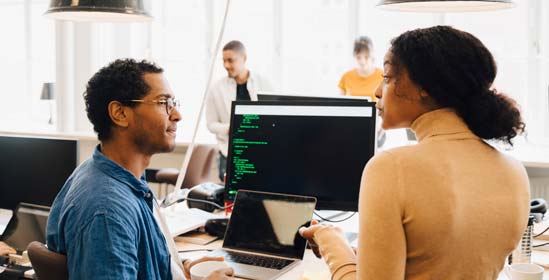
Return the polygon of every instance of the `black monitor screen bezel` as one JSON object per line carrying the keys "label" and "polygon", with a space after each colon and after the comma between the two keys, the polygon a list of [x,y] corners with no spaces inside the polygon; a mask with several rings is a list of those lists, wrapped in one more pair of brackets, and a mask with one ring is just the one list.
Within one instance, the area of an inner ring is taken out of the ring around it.
{"label": "black monitor screen bezel", "polygon": [[7,149],[13,152],[2,155],[4,164],[10,164],[6,170],[0,170],[0,176],[8,176],[0,178],[0,193],[10,192],[0,198],[0,208],[14,210],[20,202],[24,202],[38,205],[51,206],[57,194],[79,163],[79,140],[75,139],[48,137],[38,137],[13,134],[0,134],[0,145],[7,145],[0,150]]}
{"label": "black monitor screen bezel", "polygon": [[[238,190],[238,188],[232,189],[230,188],[234,187],[230,185],[232,168],[232,160],[233,148],[231,144],[233,140],[233,130],[234,114],[236,106],[241,105],[264,105],[287,106],[338,106],[361,107],[370,107],[372,110],[372,125],[374,126],[373,133],[369,138],[369,142],[364,145],[370,145],[372,151],[369,158],[367,160],[374,156],[377,147],[376,130],[376,111],[375,102],[368,102],[361,99],[359,103],[357,100],[347,101],[333,100],[335,101],[301,101],[303,100],[296,101],[288,100],[286,101],[232,101],[229,135],[229,140],[227,160],[226,178],[225,183],[225,193],[224,197],[227,202],[230,202],[234,200],[234,194],[229,193],[230,190]],[[323,200],[317,197],[317,210],[358,211],[358,192],[360,185],[356,186],[357,191],[356,196],[356,201],[351,202],[335,201],[331,201]],[[314,196],[314,194],[306,193],[291,193],[295,195]],[[267,191],[269,190],[258,189],[255,191]]]}
{"label": "black monitor screen bezel", "polygon": [[[223,244],[223,248],[266,254],[275,255],[281,257],[296,259],[303,259],[307,241],[298,234],[299,227],[295,228],[294,248],[282,247],[280,243],[275,245],[266,235],[264,240],[250,239],[250,236],[240,233],[249,231],[249,223],[260,229],[268,228],[272,225],[272,221],[262,219],[255,216],[261,207],[253,207],[256,211],[248,211],[244,210],[240,211],[242,207],[248,207],[251,205],[243,206],[239,204],[246,200],[270,200],[306,204],[311,204],[311,209],[307,209],[305,206],[300,209],[299,213],[291,212],[286,214],[304,218],[305,222],[302,226],[309,226],[312,218],[314,207],[317,202],[315,197],[296,195],[273,193],[240,189],[235,197],[235,205],[224,236]],[[282,224],[287,228],[288,226],[282,218]],[[260,230],[256,235],[264,232]]]}

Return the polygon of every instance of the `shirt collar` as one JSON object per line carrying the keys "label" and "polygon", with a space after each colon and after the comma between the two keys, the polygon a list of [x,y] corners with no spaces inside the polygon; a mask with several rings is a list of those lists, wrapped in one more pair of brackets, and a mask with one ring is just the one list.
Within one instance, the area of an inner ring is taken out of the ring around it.
{"label": "shirt collar", "polygon": [[419,142],[435,136],[444,136],[447,138],[463,139],[468,138],[479,138],[470,130],[465,122],[457,114],[453,109],[447,108],[442,108],[425,113],[419,117],[412,123],[411,128],[414,131]]}
{"label": "shirt collar", "polygon": [[140,193],[143,197],[152,196],[151,191],[149,187],[146,183],[145,174],[144,174],[138,179],[130,172],[120,165],[104,155],[100,149],[100,145],[97,145],[92,156],[94,163],[101,171],[113,178],[127,185],[135,192]]}

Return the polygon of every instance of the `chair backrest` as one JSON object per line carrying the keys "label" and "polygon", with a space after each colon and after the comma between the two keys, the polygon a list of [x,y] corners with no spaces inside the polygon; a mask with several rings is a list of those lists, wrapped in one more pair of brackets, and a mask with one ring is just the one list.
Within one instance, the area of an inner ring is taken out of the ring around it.
{"label": "chair backrest", "polygon": [[[217,149],[214,145],[202,145],[200,144],[195,146],[193,151],[182,187],[187,188],[195,186],[199,184],[212,181],[212,165],[216,157]],[[167,169],[161,169],[156,174],[156,180],[159,182],[175,185],[179,174],[179,170],[171,168]]]}
{"label": "chair backrest", "polygon": [[183,183],[183,187],[192,187],[205,182],[210,182],[212,181],[211,177],[212,165],[216,155],[217,149],[214,145],[198,145],[194,147],[193,151],[187,171]]}
{"label": "chair backrest", "polygon": [[66,256],[49,250],[43,243],[37,241],[33,241],[27,246],[28,255],[35,273],[34,279],[43,280],[63,280],[68,279],[67,260]]}

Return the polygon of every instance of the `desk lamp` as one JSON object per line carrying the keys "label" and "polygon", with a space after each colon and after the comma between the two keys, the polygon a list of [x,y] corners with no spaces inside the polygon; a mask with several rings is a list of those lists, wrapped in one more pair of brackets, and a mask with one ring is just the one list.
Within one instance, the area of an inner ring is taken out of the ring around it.
{"label": "desk lamp", "polygon": [[51,100],[54,100],[55,96],[54,91],[54,83],[49,82],[47,83],[43,83],[40,100],[48,100],[50,113],[48,124],[53,124],[53,119],[52,104]]}
{"label": "desk lamp", "polygon": [[376,5],[380,8],[388,10],[407,12],[464,12],[487,11],[505,9],[514,7],[515,3],[511,0],[435,0],[382,0]]}

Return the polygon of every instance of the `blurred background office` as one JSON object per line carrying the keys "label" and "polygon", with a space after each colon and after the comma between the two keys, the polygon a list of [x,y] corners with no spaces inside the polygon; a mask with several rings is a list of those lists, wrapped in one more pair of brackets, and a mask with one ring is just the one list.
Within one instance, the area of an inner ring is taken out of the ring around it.
{"label": "blurred background office", "polygon": [[[509,94],[520,103],[527,125],[527,137],[520,137],[512,153],[528,164],[530,175],[537,178],[546,176],[549,156],[549,2],[541,0],[516,1],[516,7],[506,10],[485,12],[436,14],[424,13],[395,13],[375,8],[376,1],[350,0],[232,0],[223,42],[240,39],[248,48],[248,66],[268,77],[277,93],[302,95],[339,96],[338,82],[343,73],[354,66],[353,43],[358,36],[369,35],[375,46],[375,63],[380,69],[391,38],[403,32],[414,28],[445,24],[470,32],[481,39],[493,53],[498,64],[498,75],[494,86],[499,90]],[[42,16],[50,2],[46,0],[0,0],[0,35],[3,40],[0,50],[1,65],[0,70],[0,131],[4,133],[21,133],[37,135],[67,135],[80,139],[79,161],[88,158],[96,142],[91,126],[85,114],[82,94],[87,80],[102,66],[116,58],[127,57],[150,59],[162,65],[174,91],[182,103],[183,120],[179,123],[176,153],[154,157],[150,167],[179,167],[197,117],[206,83],[209,62],[213,55],[214,44],[221,22],[225,2],[216,0],[151,0],[153,21],[144,23],[79,23],[52,21]],[[410,144],[402,130],[388,133],[386,147]],[[215,140],[202,120],[197,142],[213,144]],[[41,99],[42,85],[51,82],[56,82],[54,100]],[[226,75],[219,55],[213,80]],[[547,187],[549,195],[549,178],[539,184]],[[50,124],[50,109],[55,116]]]}

